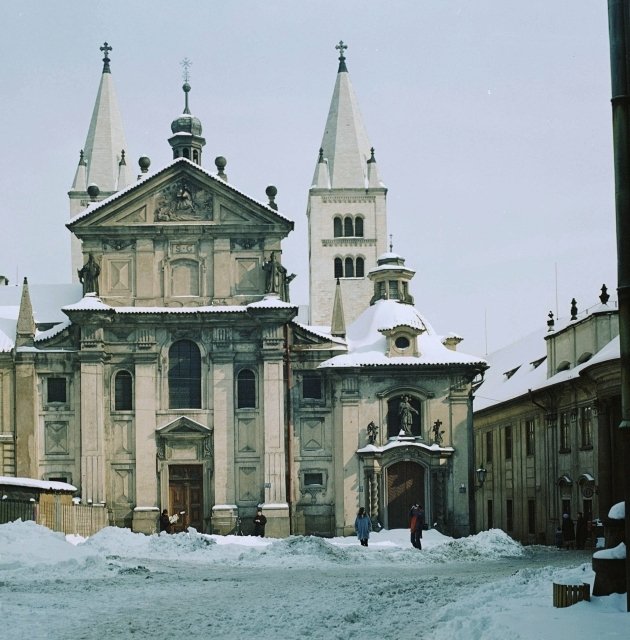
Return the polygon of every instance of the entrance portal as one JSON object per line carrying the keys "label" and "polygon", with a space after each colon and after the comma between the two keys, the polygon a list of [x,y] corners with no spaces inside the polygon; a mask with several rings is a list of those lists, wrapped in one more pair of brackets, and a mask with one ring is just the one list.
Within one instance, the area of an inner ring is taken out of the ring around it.
{"label": "entrance portal", "polygon": [[203,531],[203,465],[169,465],[169,497],[170,513],[175,514],[185,513],[173,527],[174,531],[184,530],[185,526],[191,526],[201,532]]}
{"label": "entrance portal", "polygon": [[387,498],[388,528],[407,528],[409,524],[409,512],[412,505],[416,503],[424,504],[425,491],[424,468],[416,463],[405,461],[394,464],[387,469]]}

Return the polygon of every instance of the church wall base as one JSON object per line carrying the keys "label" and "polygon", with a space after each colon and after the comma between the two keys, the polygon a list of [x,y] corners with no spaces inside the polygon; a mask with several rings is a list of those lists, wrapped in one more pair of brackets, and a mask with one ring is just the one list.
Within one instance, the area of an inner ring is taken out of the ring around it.
{"label": "church wall base", "polygon": [[143,533],[149,535],[158,532],[159,509],[157,507],[153,508],[138,508],[134,509],[132,523],[132,531],[138,533]]}

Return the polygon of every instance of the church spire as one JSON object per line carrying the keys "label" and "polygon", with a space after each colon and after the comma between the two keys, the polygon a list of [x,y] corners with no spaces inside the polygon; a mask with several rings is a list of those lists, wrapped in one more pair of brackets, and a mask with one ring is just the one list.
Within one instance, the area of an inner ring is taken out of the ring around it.
{"label": "church spire", "polygon": [[[331,188],[365,188],[367,184],[367,162],[370,157],[371,145],[368,138],[347,68],[345,53],[348,46],[341,40],[335,47],[339,52],[339,66],[332,98],[321,146],[323,155],[327,162]],[[318,185],[319,166],[317,166],[312,184]]]}
{"label": "church spire", "polygon": [[36,327],[34,319],[27,278],[24,277],[21,299],[18,316],[16,332],[16,347],[33,346]]}
{"label": "church spire", "polygon": [[[132,183],[133,177],[129,171],[120,172],[120,165],[123,150],[127,150],[127,144],[111,72],[109,53],[113,48],[106,41],[100,49],[104,54],[102,75],[89,127],[82,158],[86,168],[86,184],[97,184],[103,197],[107,197]],[[83,190],[83,185],[76,182],[78,171],[71,190]]]}
{"label": "church spire", "polygon": [[[87,189],[89,185],[97,185],[99,189],[99,200],[105,199],[133,182],[134,178],[133,173],[124,160],[124,155],[128,148],[111,72],[110,59],[111,46],[106,42],[99,48],[103,55],[103,66],[97,95],[86,139],[69,193],[71,218],[82,210],[89,204]],[[72,274],[76,282],[76,271],[83,265],[83,259],[80,241],[72,236]]]}

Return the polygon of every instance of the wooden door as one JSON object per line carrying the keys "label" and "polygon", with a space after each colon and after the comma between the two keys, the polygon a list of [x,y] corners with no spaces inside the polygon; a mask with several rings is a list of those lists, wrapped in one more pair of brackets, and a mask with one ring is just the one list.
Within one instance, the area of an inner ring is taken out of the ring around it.
{"label": "wooden door", "polygon": [[407,528],[409,524],[408,514],[412,505],[416,503],[422,504],[426,508],[424,504],[425,493],[424,482],[424,469],[416,463],[407,461],[394,464],[387,469],[387,495],[388,529]]}
{"label": "wooden door", "polygon": [[184,530],[190,525],[199,531],[203,531],[203,476],[202,465],[170,465],[169,470],[169,514],[179,514],[184,513],[172,530],[176,532]]}

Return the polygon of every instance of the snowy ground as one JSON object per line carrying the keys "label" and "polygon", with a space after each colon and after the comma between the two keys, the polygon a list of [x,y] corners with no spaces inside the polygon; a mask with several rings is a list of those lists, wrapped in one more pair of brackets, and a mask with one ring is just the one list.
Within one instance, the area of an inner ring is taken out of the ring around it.
{"label": "snowy ground", "polygon": [[406,529],[373,533],[367,550],[354,538],[294,537],[282,540],[189,534],[143,536],[124,529],[108,528],[85,541],[65,538],[32,522],[0,525],[0,615],[3,636],[13,640],[30,639],[63,640],[109,638],[134,638],[175,639],[192,637],[278,639],[424,638],[456,640],[481,639],[601,639],[630,637],[630,613],[626,613],[626,594],[596,598],[565,609],[552,607],[552,581],[593,582],[589,553],[542,547],[522,547],[498,529],[455,541],[434,531],[425,532],[422,552],[410,547]]}

